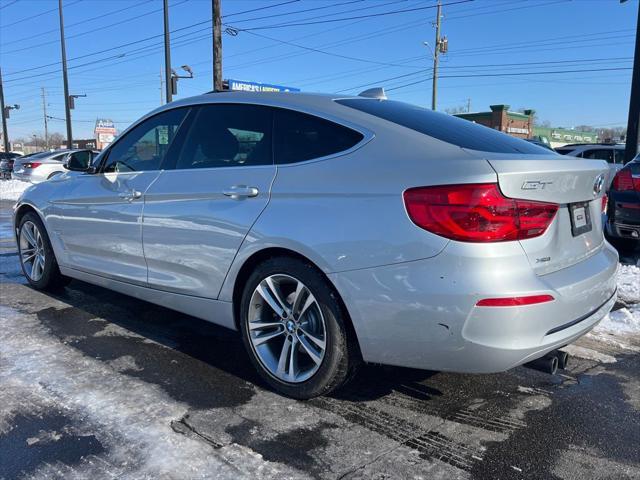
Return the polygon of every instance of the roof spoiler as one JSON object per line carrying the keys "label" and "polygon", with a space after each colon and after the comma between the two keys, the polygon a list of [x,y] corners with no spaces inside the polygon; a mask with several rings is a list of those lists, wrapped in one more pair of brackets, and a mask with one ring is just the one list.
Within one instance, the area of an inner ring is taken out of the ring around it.
{"label": "roof spoiler", "polygon": [[383,87],[375,87],[366,90],[358,94],[358,96],[363,97],[380,99],[381,100],[386,100],[387,98],[386,94]]}

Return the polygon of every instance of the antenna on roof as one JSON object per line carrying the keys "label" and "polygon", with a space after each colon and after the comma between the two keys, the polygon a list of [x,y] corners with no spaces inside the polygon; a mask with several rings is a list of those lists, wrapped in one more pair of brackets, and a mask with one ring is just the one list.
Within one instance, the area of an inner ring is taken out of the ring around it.
{"label": "antenna on roof", "polygon": [[384,88],[380,87],[375,87],[366,90],[358,94],[360,95],[357,95],[361,97],[374,98],[384,100],[388,99],[387,98]]}

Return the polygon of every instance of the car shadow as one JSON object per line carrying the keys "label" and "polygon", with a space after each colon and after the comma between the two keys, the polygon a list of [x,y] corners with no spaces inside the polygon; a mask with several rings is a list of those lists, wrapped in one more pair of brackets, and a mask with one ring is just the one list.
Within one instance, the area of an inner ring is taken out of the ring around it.
{"label": "car shadow", "polygon": [[[49,308],[39,312],[39,316],[59,339],[76,339],[68,344],[83,351],[87,355],[106,361],[114,361],[123,356],[132,356],[143,371],[131,370],[122,372],[159,384],[174,398],[202,408],[228,403],[242,403],[249,398],[245,395],[235,401],[221,398],[223,394],[234,398],[233,388],[246,390],[246,383],[268,389],[251,364],[238,333],[218,325],[131,297],[80,281],[74,280],[64,290],[49,295],[71,306],[63,312]],[[418,400],[428,400],[442,395],[441,391],[423,384],[438,372],[387,366],[363,365],[347,385],[331,396],[338,400],[357,402],[376,400],[395,391]],[[181,360],[179,369],[174,369],[171,362],[176,362],[175,355],[149,351],[151,342],[188,356],[189,361]],[[109,324],[123,328],[112,334],[104,334],[105,329],[113,331]],[[94,321],[96,318],[109,323]]]}

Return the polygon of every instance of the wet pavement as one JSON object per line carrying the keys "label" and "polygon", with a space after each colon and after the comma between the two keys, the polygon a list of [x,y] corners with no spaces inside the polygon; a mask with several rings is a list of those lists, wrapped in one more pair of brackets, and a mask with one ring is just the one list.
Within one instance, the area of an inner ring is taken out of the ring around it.
{"label": "wet pavement", "polygon": [[[616,478],[640,478],[640,337],[607,340],[586,337],[578,341],[585,358],[573,356],[568,369],[553,377],[524,367],[494,375],[463,375],[367,365],[348,386],[334,395],[303,402],[284,398],[270,391],[254,372],[235,333],[200,320],[75,280],[59,294],[43,294],[26,286],[18,272],[14,244],[2,228],[0,244],[0,478],[318,478],[322,479],[465,478]],[[6,219],[6,204],[0,210],[0,226]]]}

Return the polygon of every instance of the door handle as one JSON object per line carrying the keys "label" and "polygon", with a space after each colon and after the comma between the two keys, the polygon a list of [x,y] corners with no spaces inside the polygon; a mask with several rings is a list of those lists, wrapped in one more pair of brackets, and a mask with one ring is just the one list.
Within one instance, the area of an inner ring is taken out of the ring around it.
{"label": "door handle", "polygon": [[235,185],[227,189],[222,192],[225,196],[231,197],[232,199],[236,199],[256,197],[259,192],[258,188],[254,187],[250,187],[245,185]]}
{"label": "door handle", "polygon": [[119,193],[119,198],[126,200],[130,202],[134,200],[134,199],[138,199],[142,197],[142,192],[135,190],[130,190],[132,191]]}

